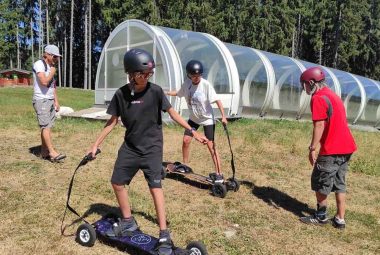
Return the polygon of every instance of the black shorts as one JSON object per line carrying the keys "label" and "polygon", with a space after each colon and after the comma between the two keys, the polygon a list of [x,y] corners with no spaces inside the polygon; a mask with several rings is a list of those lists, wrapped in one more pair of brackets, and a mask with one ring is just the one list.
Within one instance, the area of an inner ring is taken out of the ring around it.
{"label": "black shorts", "polygon": [[111,179],[111,184],[124,185],[129,185],[131,181],[140,168],[143,171],[145,179],[147,180],[149,188],[161,188],[162,186],[161,182],[162,176],[162,155],[146,156],[140,156],[128,150],[127,146],[124,142],[121,146],[118,152],[118,156],[116,161]]}
{"label": "black shorts", "polygon": [[[214,141],[215,128],[215,124],[211,125],[207,125],[203,126],[204,132],[204,133],[206,137],[209,141]],[[192,121],[193,120],[188,120],[188,124],[197,131],[200,126],[200,125]],[[193,137],[192,133],[188,130],[186,129],[184,133],[184,135],[190,136]]]}

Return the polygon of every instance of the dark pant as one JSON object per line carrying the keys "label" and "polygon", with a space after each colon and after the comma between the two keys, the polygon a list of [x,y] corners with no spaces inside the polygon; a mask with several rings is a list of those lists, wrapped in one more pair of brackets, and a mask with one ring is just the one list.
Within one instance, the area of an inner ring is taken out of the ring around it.
{"label": "dark pant", "polygon": [[129,185],[131,181],[140,168],[143,171],[145,179],[146,179],[150,188],[161,188],[162,170],[162,155],[148,155],[140,156],[128,150],[128,149],[125,143],[123,143],[120,148],[118,152],[118,156],[116,161],[111,179],[111,184],[124,185]]}
{"label": "dark pant", "polygon": [[[204,132],[204,133],[206,137],[209,141],[214,141],[215,128],[215,124],[211,125],[207,125],[203,126]],[[197,131],[200,126],[200,125],[190,120],[188,120],[188,124]],[[193,137],[192,133],[190,131],[186,129],[184,133],[184,135],[185,135]]]}
{"label": "dark pant", "polygon": [[311,180],[311,186],[313,190],[322,194],[327,195],[331,192],[339,192],[343,193],[346,192],[346,184],[345,179],[346,173],[348,169],[348,163],[352,154],[346,154],[344,155],[320,155],[317,159],[312,173]]}

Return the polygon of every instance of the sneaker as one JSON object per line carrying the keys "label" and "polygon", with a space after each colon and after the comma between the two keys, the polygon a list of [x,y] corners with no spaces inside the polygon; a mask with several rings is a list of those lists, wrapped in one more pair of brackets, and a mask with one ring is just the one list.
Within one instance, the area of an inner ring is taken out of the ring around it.
{"label": "sneaker", "polygon": [[313,215],[308,216],[304,217],[301,217],[300,220],[302,222],[308,224],[320,225],[324,225],[324,224],[328,223],[328,219],[326,218],[327,219],[322,219],[318,218],[315,214]]}
{"label": "sneaker", "polygon": [[309,216],[303,217],[300,218],[300,221],[307,224],[322,225],[327,224],[329,220],[328,220],[326,212],[317,212],[314,214]]}
{"label": "sneaker", "polygon": [[111,237],[122,237],[131,235],[133,231],[134,231],[138,230],[138,226],[137,223],[133,217],[132,217],[128,219],[119,219],[118,222],[115,222],[112,227],[113,228],[110,228],[105,232],[106,236]]}
{"label": "sneaker", "polygon": [[209,177],[206,178],[207,181],[215,183],[222,183],[224,182],[224,178],[223,175],[220,175],[216,173],[211,173],[210,172]]}
{"label": "sneaker", "polygon": [[216,173],[210,173],[208,177],[206,177],[206,180],[210,182],[214,182],[216,178]]}
{"label": "sneaker", "polygon": [[176,172],[185,173],[191,173],[192,171],[192,169],[188,166],[184,164],[178,164],[180,165],[176,165],[175,170]]}
{"label": "sneaker", "polygon": [[332,220],[332,224],[335,228],[340,229],[344,229],[346,224],[344,219],[340,219],[336,216],[334,216],[334,218]]}
{"label": "sneaker", "polygon": [[172,254],[174,245],[170,237],[170,236],[169,232],[164,232],[164,234],[163,235],[160,231],[160,235],[159,240],[157,244],[156,249],[158,255],[170,255]]}
{"label": "sneaker", "polygon": [[216,183],[223,183],[224,182],[224,178],[223,175],[216,175],[216,177],[214,181]]}
{"label": "sneaker", "polygon": [[327,214],[327,207],[325,206],[320,206],[318,203],[317,205],[317,211],[312,215],[300,218],[300,221],[307,224],[322,225],[326,224],[329,220]]}

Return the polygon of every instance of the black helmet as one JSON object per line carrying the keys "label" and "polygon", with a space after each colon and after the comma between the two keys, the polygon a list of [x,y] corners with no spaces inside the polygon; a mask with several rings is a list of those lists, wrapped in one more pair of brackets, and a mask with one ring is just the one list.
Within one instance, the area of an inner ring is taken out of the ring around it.
{"label": "black helmet", "polygon": [[186,71],[188,75],[203,74],[203,66],[201,62],[197,60],[192,60],[188,62],[186,66]]}
{"label": "black helmet", "polygon": [[140,49],[132,49],[128,51],[127,51],[124,56],[124,69],[126,73],[140,72],[146,70],[151,69],[155,67],[155,63],[153,58],[151,54],[148,52],[144,50]]}

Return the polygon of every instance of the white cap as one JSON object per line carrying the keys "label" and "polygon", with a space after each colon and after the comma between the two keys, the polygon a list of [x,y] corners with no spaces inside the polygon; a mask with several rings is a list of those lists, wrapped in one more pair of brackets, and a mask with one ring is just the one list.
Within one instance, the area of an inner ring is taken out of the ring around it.
{"label": "white cap", "polygon": [[61,57],[61,55],[59,53],[59,48],[57,46],[53,45],[47,45],[44,50],[45,50],[46,53],[52,54],[52,55]]}

